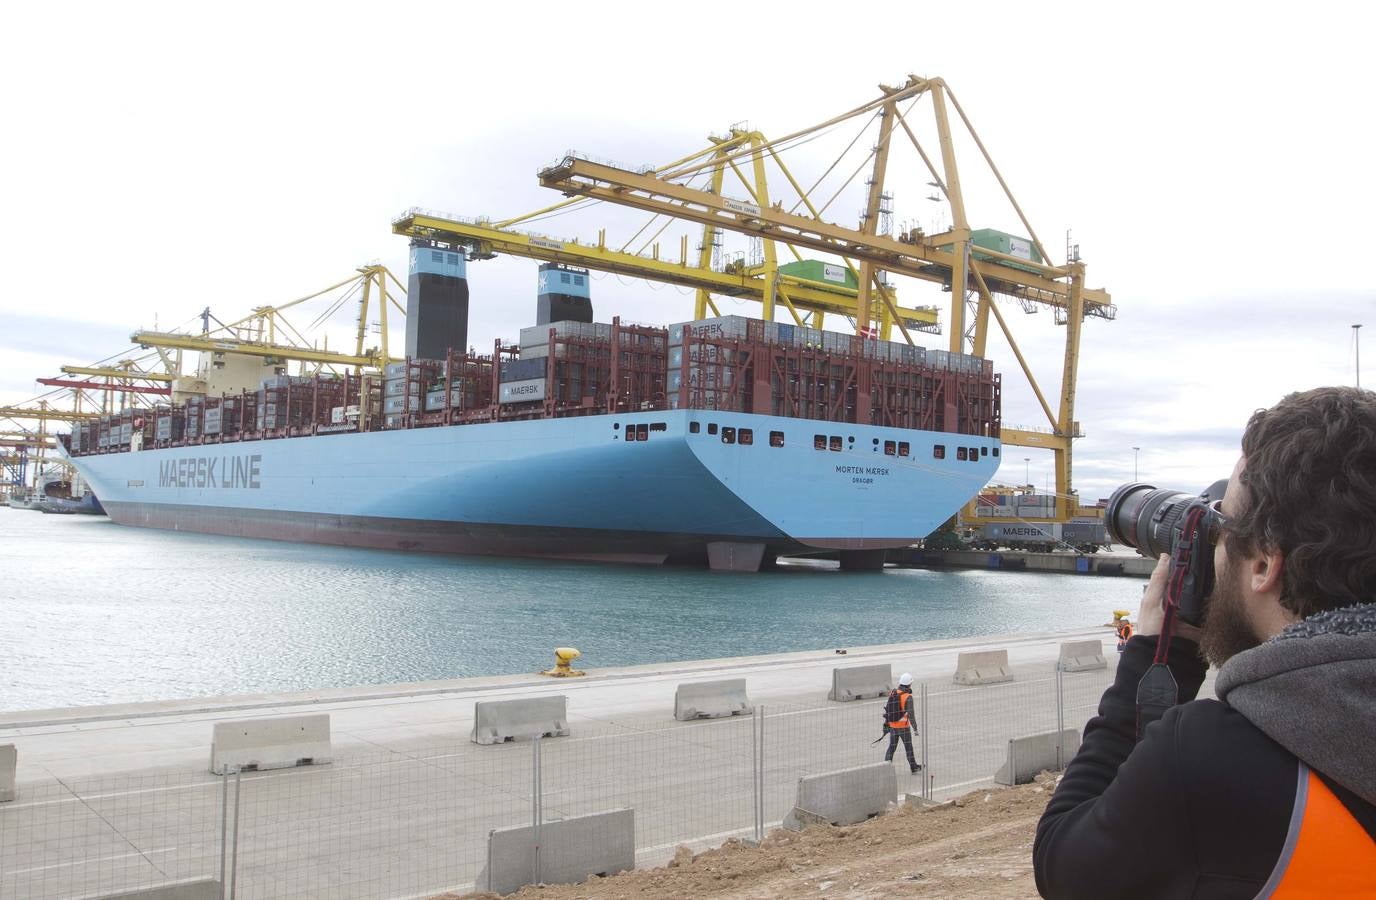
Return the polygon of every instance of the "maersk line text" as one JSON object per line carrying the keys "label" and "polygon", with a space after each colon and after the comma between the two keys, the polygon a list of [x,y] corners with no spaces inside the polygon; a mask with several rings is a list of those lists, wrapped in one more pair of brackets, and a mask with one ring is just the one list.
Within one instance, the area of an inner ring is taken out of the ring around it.
{"label": "maersk line text", "polygon": [[236,488],[257,489],[261,488],[261,454],[218,457],[188,457],[160,462],[159,487]]}

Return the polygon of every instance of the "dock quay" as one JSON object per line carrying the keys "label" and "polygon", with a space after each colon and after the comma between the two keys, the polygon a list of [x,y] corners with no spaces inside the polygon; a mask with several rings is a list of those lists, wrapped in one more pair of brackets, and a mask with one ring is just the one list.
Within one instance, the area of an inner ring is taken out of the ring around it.
{"label": "dock quay", "polygon": [[[631,809],[635,865],[662,865],[681,844],[700,850],[732,838],[756,840],[790,814],[801,779],[883,761],[881,696],[846,702],[828,700],[837,667],[887,667],[892,679],[911,671],[920,773],[909,773],[900,744],[895,764],[898,797],[944,799],[993,784],[1015,738],[1082,729],[1117,666],[1112,631],[1093,628],[1063,633],[1007,635],[590,670],[586,678],[525,675],[0,714],[0,744],[17,748],[15,798],[0,804],[0,897],[91,897],[207,881],[256,897],[421,897],[484,886],[491,832]],[[279,726],[327,714],[330,762],[215,775],[209,769],[216,724],[276,721]],[[470,738],[478,702],[565,697],[567,735],[481,745]],[[679,684],[743,678],[751,711],[719,718],[675,721],[675,697]],[[970,685],[953,683],[959,663],[1003,655],[1010,681]],[[1062,644],[1074,642],[1081,656],[1098,641],[1105,664],[1081,672],[1059,671]]]}
{"label": "dock quay", "polygon": [[908,549],[888,551],[887,561],[890,565],[907,568],[973,568],[1112,576],[1150,577],[1156,561],[1134,554],[1098,554],[1044,553],[1005,550],[996,552],[965,550],[938,551],[934,550]]}

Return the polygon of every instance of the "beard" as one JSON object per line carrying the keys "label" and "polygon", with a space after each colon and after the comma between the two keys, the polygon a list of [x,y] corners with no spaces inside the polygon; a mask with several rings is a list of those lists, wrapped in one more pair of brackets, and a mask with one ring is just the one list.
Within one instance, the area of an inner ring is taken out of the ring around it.
{"label": "beard", "polygon": [[1200,652],[1212,666],[1218,667],[1237,654],[1260,645],[1260,641],[1255,634],[1245,608],[1240,585],[1240,573],[1229,558],[1225,557],[1224,564],[1217,573],[1214,590],[1209,599],[1205,618],[1201,628]]}

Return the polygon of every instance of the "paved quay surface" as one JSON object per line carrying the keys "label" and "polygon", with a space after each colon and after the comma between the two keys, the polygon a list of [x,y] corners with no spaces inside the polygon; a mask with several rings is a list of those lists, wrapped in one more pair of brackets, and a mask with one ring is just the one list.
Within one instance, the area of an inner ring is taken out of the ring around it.
{"label": "paved quay surface", "polygon": [[[410,897],[471,885],[483,863],[488,830],[530,824],[535,797],[535,745],[528,740],[484,747],[469,742],[475,701],[566,694],[571,735],[539,742],[539,795],[545,820],[628,806],[635,809],[637,857],[642,865],[663,862],[680,842],[704,846],[755,833],[755,767],[763,768],[762,820],[771,827],[790,810],[798,777],[882,760],[880,700],[837,703],[826,700],[834,666],[886,663],[925,684],[927,717],[915,747],[927,766],[921,776],[898,764],[900,792],[928,790],[939,799],[991,783],[1011,737],[1056,730],[1058,685],[1065,728],[1082,728],[1113,670],[1055,677],[1060,643],[1099,638],[1111,667],[1117,662],[1110,628],[1063,633],[1010,635],[753,657],[607,669],[590,668],[587,678],[555,679],[531,675],[0,714],[0,742],[18,746],[17,799],[0,805],[0,898],[88,896],[218,874],[223,853],[241,897]],[[331,718],[334,763],[220,779],[207,771],[214,722],[328,712]],[[763,715],[679,723],[673,720],[674,689],[682,681],[743,677]],[[1007,648],[1014,682],[963,688],[950,683],[958,652]]]}

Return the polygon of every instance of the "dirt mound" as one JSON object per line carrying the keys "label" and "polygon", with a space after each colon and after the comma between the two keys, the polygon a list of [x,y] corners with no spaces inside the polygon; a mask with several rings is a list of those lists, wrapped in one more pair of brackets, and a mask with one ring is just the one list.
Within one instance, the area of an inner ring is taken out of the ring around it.
{"label": "dirt mound", "polygon": [[[908,804],[857,826],[843,827],[815,826],[798,833],[777,829],[756,849],[732,839],[720,848],[696,854],[681,846],[672,862],[662,868],[634,871],[607,878],[594,878],[580,885],[528,886],[513,896],[519,900],[668,900],[672,898],[763,898],[807,896],[846,898],[916,897],[993,898],[1036,897],[1031,858],[1035,826],[1055,784],[1053,777],[1043,774],[1036,784],[974,792],[946,805],[928,808]],[[495,900],[496,894],[469,894],[464,900]],[[447,894],[442,900],[453,900],[459,895]]]}

